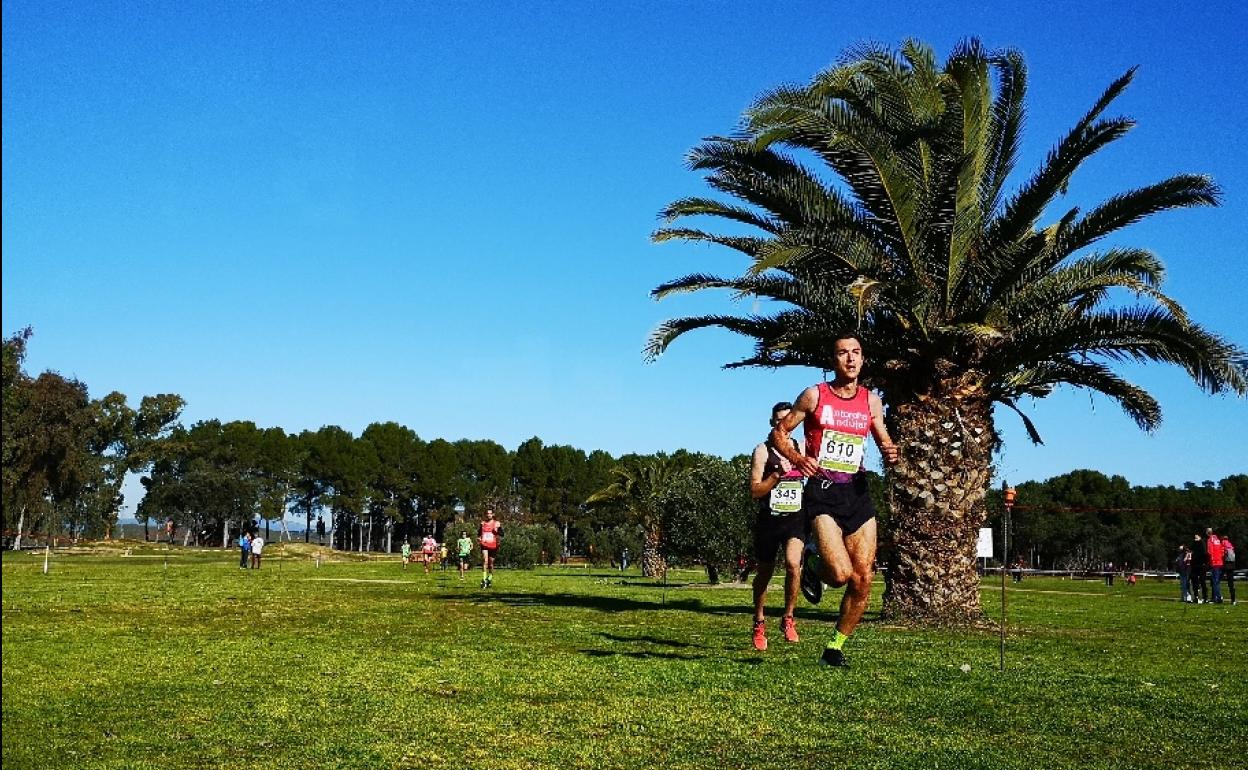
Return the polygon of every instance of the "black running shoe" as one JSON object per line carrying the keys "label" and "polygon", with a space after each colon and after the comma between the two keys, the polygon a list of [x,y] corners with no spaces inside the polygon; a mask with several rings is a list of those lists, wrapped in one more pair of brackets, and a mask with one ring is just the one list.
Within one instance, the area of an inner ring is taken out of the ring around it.
{"label": "black running shoe", "polygon": [[805,553],[800,579],[800,585],[803,596],[812,604],[818,604],[821,600],[823,592],[823,584],[818,572],[819,557],[817,552],[809,551]]}
{"label": "black running shoe", "polygon": [[829,648],[825,648],[818,662],[821,667],[849,667],[841,650],[828,647]]}

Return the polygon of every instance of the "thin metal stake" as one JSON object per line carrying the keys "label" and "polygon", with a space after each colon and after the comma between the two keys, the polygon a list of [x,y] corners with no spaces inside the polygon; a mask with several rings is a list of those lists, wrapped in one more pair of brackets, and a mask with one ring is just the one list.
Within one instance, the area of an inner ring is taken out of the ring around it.
{"label": "thin metal stake", "polygon": [[1001,578],[1001,611],[1000,634],[1000,671],[1005,672],[1005,654],[1007,611],[1006,584],[1006,564],[1008,557],[1009,509],[1008,505],[1005,509],[1005,515],[1003,521]]}

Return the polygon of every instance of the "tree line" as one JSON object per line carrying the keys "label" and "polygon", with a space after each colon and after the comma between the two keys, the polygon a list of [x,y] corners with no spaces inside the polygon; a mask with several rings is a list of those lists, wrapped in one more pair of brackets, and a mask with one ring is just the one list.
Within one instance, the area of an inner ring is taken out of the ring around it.
{"label": "tree line", "polygon": [[[3,397],[4,527],[16,547],[28,531],[91,538],[109,537],[124,503],[121,487],[125,473],[139,473],[145,493],[135,512],[144,525],[172,520],[184,543],[226,546],[241,527],[257,522],[285,533],[290,514],[304,520],[303,540],[311,541],[317,520],[325,522],[331,548],[361,551],[396,551],[404,540],[417,541],[426,534],[453,540],[492,507],[508,525],[502,562],[522,566],[558,560],[566,551],[601,563],[618,562],[624,549],[640,557],[644,574],[660,576],[669,562],[703,564],[712,582],[751,550],[754,503],[748,496],[749,461],[745,453],[728,459],[685,451],[623,456],[529,439],[512,451],[491,440],[425,439],[396,422],[373,423],[357,435],[335,425],[294,433],[245,421],[203,420],[187,427],[178,422],[185,401],[173,393],[143,397],[134,409],[120,392],[91,400],[85,384],[50,371],[31,377],[23,368],[29,329],[4,341]],[[1108,561],[1140,567],[1165,565],[1172,550],[1207,525],[1240,541],[1248,540],[1248,474],[1174,487],[1130,485],[1125,478],[1080,469],[1048,480],[1022,483],[1011,527],[1011,554],[1040,569],[1084,569]],[[871,473],[871,486],[887,547],[892,509],[883,478]],[[999,527],[1000,493],[994,490],[986,498],[988,525]]]}

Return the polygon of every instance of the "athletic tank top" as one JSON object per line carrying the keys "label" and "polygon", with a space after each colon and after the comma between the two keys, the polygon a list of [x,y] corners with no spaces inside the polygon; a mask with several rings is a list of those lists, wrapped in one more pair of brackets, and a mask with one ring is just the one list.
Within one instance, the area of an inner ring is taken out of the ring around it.
{"label": "athletic tank top", "polygon": [[[800,511],[803,475],[799,471],[795,471],[792,463],[780,453],[768,440],[759,446],[765,447],[768,454],[762,473],[764,479],[778,470],[782,475],[782,479],[768,496],[758,499],[759,515],[784,515]],[[795,448],[801,449],[794,440]]]}
{"label": "athletic tank top", "polygon": [[483,521],[480,530],[480,539],[483,547],[492,548],[497,545],[497,537],[496,532],[499,527],[498,520],[492,521]]}
{"label": "athletic tank top", "polygon": [[848,483],[854,474],[862,470],[866,440],[871,424],[868,389],[860,385],[852,398],[843,398],[835,394],[825,381],[818,384],[818,403],[815,409],[806,415],[803,423],[806,456],[816,459],[821,469],[821,476],[837,483]]}

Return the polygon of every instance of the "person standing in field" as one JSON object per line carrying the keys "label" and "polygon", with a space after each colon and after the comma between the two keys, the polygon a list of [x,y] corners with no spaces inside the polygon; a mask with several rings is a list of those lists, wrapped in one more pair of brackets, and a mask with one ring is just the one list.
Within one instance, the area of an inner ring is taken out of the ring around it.
{"label": "person standing in field", "polygon": [[495,519],[493,509],[487,509],[485,520],[481,524],[479,530],[478,541],[482,550],[483,564],[483,576],[481,584],[482,589],[491,587],[494,562],[501,536],[501,523]]}
{"label": "person standing in field", "polygon": [[457,542],[457,554],[458,558],[460,581],[464,580],[469,566],[469,559],[472,548],[472,541],[467,535],[466,531],[461,531],[461,535]]}
{"label": "person standing in field", "polygon": [[1224,565],[1224,553],[1222,539],[1210,528],[1205,529],[1205,540],[1210,568],[1210,578],[1212,589],[1212,601],[1219,604],[1224,602],[1221,591],[1221,581]]}
{"label": "person standing in field", "polygon": [[[772,446],[770,434],[766,440],[755,447],[752,454],[749,485],[751,497],[758,502],[753,533],[756,565],[753,584],[754,618],[751,640],[755,649],[763,652],[768,646],[765,628],[765,601],[767,589],[775,568],[777,550],[782,553],[785,570],[784,585],[784,612],[781,619],[781,630],[786,642],[799,642],[794,616],[799,590],[802,552],[805,544],[806,525],[802,513],[803,477],[791,461]],[[790,402],[779,402],[772,407],[770,424],[773,429],[793,408]],[[791,439],[795,453],[800,451],[796,441]]]}
{"label": "person standing in field", "polygon": [[401,546],[401,559],[404,570],[406,569],[411,559],[411,544],[405,539]]}
{"label": "person standing in field", "polygon": [[440,570],[446,570],[448,566],[448,561],[449,551],[446,543],[443,542],[438,545],[439,551],[439,558]]}
{"label": "person standing in field", "polygon": [[[808,556],[802,577],[803,592],[815,603],[822,597],[822,583],[846,587],[834,636],[827,643],[819,662],[826,666],[845,666],[843,646],[859,623],[869,602],[877,543],[877,526],[863,462],[867,435],[871,433],[887,464],[897,463],[899,452],[886,430],[880,398],[858,383],[865,361],[861,339],[855,334],[845,333],[833,340],[833,380],[806,388],[795,401],[793,409],[772,429],[771,444],[808,479],[803,490],[802,511],[816,544],[817,552]],[[804,427],[805,453],[795,451],[790,433],[800,424]]]}
{"label": "person standing in field", "polygon": [[1193,599],[1197,604],[1204,604],[1209,598],[1206,579],[1209,563],[1208,554],[1201,536],[1198,532],[1194,537],[1194,543],[1191,549],[1190,574],[1190,582]]}
{"label": "person standing in field", "polygon": [[1186,545],[1180,545],[1173,564],[1180,581],[1181,602],[1192,602],[1192,597],[1190,591],[1190,563],[1191,557],[1189,549]]}
{"label": "person standing in field", "polygon": [[251,539],[250,535],[245,528],[241,528],[238,543],[240,550],[240,569],[247,569],[249,560],[250,552]]}
{"label": "person standing in field", "polygon": [[265,539],[258,534],[252,538],[251,545],[251,567],[254,569],[259,569],[261,565],[261,560],[265,543]]}
{"label": "person standing in field", "polygon": [[1228,592],[1233,606],[1237,604],[1235,584],[1235,577],[1236,557],[1234,545],[1229,537],[1223,536],[1222,538],[1224,569],[1224,573],[1227,579]]}

